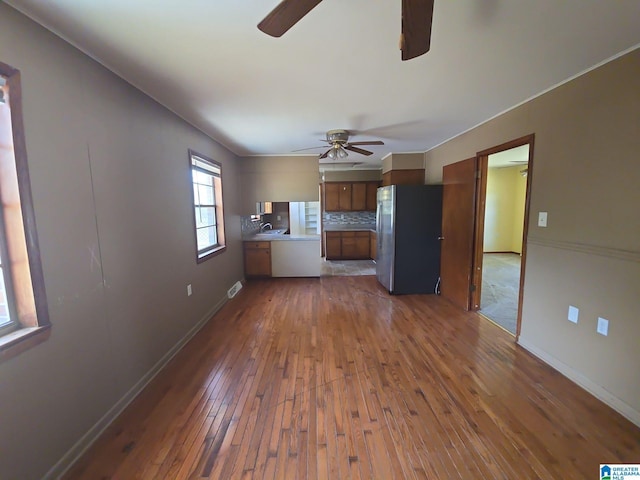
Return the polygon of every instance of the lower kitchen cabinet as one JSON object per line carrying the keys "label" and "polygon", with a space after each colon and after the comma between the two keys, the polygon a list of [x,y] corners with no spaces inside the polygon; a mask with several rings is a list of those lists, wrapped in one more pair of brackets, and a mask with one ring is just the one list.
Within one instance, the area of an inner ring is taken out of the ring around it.
{"label": "lower kitchen cabinet", "polygon": [[326,258],[329,259],[337,259],[341,258],[341,232],[326,232],[325,240]]}
{"label": "lower kitchen cabinet", "polygon": [[247,277],[256,277],[263,276],[270,277],[272,273],[271,270],[271,242],[265,241],[254,241],[250,242],[244,242],[244,253],[245,275]]}
{"label": "lower kitchen cabinet", "polygon": [[369,232],[370,238],[370,258],[374,260],[376,259],[377,251],[377,236],[376,232]]}
{"label": "lower kitchen cabinet", "polygon": [[366,259],[370,258],[370,237],[368,231],[332,231],[325,234],[326,258],[330,260],[361,259]]}

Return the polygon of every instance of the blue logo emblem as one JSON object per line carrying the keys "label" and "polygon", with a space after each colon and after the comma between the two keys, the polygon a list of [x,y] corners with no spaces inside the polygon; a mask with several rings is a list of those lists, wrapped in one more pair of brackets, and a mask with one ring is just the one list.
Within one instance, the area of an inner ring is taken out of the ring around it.
{"label": "blue logo emblem", "polygon": [[611,478],[611,468],[607,465],[603,465],[600,469],[600,480],[610,480]]}

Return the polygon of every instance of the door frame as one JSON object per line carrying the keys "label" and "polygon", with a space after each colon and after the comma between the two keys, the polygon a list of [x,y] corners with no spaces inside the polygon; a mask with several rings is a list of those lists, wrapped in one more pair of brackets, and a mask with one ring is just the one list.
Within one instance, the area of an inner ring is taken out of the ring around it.
{"label": "door frame", "polygon": [[488,168],[488,157],[493,154],[528,144],[529,145],[525,204],[520,275],[515,339],[518,340],[520,334],[527,249],[527,241],[529,222],[531,181],[533,169],[534,146],[535,134],[530,134],[481,151],[476,154],[478,173],[477,177],[474,246],[472,265],[472,277],[471,310],[476,311],[480,308],[482,277],[482,269],[486,191]]}

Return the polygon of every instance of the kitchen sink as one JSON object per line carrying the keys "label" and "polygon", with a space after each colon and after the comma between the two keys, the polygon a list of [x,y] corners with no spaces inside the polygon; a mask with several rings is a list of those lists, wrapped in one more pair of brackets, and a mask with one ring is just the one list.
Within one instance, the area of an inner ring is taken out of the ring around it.
{"label": "kitchen sink", "polygon": [[289,229],[274,229],[270,230],[266,230],[257,234],[257,235],[261,235],[268,236],[275,235],[288,234],[290,233]]}

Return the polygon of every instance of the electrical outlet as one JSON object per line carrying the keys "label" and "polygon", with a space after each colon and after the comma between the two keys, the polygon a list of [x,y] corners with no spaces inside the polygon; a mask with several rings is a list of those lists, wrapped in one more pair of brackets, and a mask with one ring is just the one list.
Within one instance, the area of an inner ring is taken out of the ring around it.
{"label": "electrical outlet", "polygon": [[607,336],[608,334],[608,328],[609,322],[606,318],[598,317],[597,329],[597,333],[602,334],[600,335]]}
{"label": "electrical outlet", "polygon": [[570,305],[568,311],[568,320],[572,322],[578,324],[579,310],[577,307],[573,306]]}
{"label": "electrical outlet", "polygon": [[539,212],[538,221],[538,226],[541,227],[547,227],[547,212]]}
{"label": "electrical outlet", "polygon": [[187,286],[187,295],[190,296],[192,295],[192,286],[193,285],[189,284]]}

